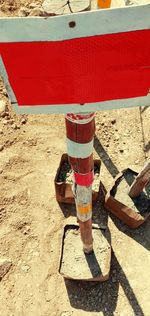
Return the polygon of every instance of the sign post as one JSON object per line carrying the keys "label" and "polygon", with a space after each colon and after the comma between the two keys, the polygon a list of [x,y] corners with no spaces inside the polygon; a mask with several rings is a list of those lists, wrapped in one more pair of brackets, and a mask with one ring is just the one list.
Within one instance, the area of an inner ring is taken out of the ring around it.
{"label": "sign post", "polygon": [[0,72],[13,106],[18,113],[66,113],[67,144],[69,159],[73,170],[75,183],[74,190],[77,211],[84,251],[89,253],[92,249],[92,201],[93,159],[92,153],[95,128],[94,111],[135,106],[145,106],[150,105],[150,4],[139,6],[75,13],[69,8],[71,14],[48,17],[14,18],[0,18]]}

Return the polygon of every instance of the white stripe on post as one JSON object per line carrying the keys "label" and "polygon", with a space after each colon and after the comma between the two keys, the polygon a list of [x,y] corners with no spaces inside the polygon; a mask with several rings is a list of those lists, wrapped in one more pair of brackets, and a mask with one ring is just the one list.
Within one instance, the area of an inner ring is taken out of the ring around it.
{"label": "white stripe on post", "polygon": [[66,140],[67,144],[67,152],[70,157],[81,158],[83,159],[88,157],[92,154],[93,150],[93,139],[91,142],[82,144],[74,142],[67,138]]}

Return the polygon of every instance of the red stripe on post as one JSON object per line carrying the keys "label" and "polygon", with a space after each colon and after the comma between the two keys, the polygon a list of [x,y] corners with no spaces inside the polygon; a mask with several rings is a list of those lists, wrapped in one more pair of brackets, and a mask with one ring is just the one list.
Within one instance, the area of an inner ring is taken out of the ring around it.
{"label": "red stripe on post", "polygon": [[89,157],[85,158],[81,159],[83,158],[76,158],[68,156],[68,159],[71,166],[74,171],[78,173],[85,174],[89,173],[92,169],[93,171],[94,165],[93,159],[93,155],[92,153]]}
{"label": "red stripe on post", "polygon": [[89,186],[93,183],[94,177],[94,172],[93,170],[91,171],[87,174],[81,174],[74,172],[74,177],[75,183],[81,186]]}
{"label": "red stripe on post", "polygon": [[95,132],[95,118],[94,118],[88,123],[84,124],[80,124],[74,123],[66,119],[66,130],[67,138],[77,143],[84,144],[84,143],[88,143],[93,139]]}

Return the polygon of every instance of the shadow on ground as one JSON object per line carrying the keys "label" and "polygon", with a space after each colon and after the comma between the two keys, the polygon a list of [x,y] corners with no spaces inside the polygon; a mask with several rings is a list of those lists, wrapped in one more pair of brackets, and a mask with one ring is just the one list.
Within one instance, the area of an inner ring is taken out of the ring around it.
{"label": "shadow on ground", "polygon": [[118,294],[119,286],[122,287],[127,298],[135,315],[145,316],[142,309],[131,287],[127,278],[114,253],[112,255],[111,271],[109,280],[101,283],[99,282],[92,282],[74,281],[65,279],[65,283],[67,290],[70,303],[73,308],[80,309],[91,312],[103,312],[104,316],[113,316],[116,309]]}
{"label": "shadow on ground", "polygon": [[115,165],[106,151],[100,142],[96,135],[95,134],[94,141],[94,147],[97,153],[107,169],[114,179],[119,173],[119,171]]}
{"label": "shadow on ground", "polygon": [[110,214],[109,215],[116,226],[121,232],[127,235],[131,238],[132,238],[137,242],[142,245],[142,246],[148,250],[150,250],[150,217],[146,220],[144,224],[143,224],[139,227],[135,229],[133,229],[129,228],[129,227],[114,216],[115,215]]}

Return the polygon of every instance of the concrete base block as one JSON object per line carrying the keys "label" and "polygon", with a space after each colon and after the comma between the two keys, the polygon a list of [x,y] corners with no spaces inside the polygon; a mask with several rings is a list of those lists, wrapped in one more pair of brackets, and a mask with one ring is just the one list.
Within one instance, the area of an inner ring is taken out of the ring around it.
{"label": "concrete base block", "polygon": [[93,252],[90,254],[84,254],[81,240],[80,236],[79,225],[66,225],[64,231],[63,241],[62,246],[62,254],[60,263],[60,267],[59,271],[62,276],[69,279],[88,281],[103,281],[108,280],[109,276],[110,269],[111,255],[111,248],[109,238],[109,234],[107,230],[102,230],[98,228],[100,227],[94,226],[92,229],[92,231],[94,242]]}

